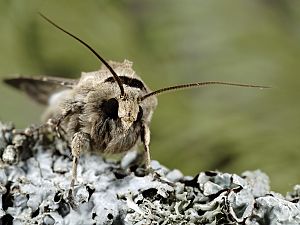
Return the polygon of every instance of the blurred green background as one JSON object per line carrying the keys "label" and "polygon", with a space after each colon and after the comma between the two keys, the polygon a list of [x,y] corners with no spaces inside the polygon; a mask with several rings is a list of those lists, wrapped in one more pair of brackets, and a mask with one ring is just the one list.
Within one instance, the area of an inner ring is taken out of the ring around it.
{"label": "blurred green background", "polygon": [[[94,71],[100,67],[99,63],[89,51],[76,42],[41,19],[37,14],[39,10],[66,29],[77,35],[90,44],[107,59],[121,61],[128,59],[134,62],[134,68],[152,90],[166,86],[197,81],[216,80],[268,85],[274,88],[266,90],[231,87],[213,86],[190,90],[159,96],[159,105],[155,113],[151,127],[152,133],[151,150],[152,158],[158,160],[170,168],[178,168],[186,174],[193,175],[200,171],[217,169],[224,172],[239,173],[246,170],[262,169],[270,176],[272,189],[283,193],[291,189],[293,185],[300,182],[300,119],[299,89],[300,85],[300,1],[268,0],[254,0],[250,1],[232,0],[227,1],[179,0],[141,1],[137,0],[119,1],[57,1],[34,1],[0,0],[0,78],[21,74],[26,75],[47,75],[79,77],[81,71]],[[19,128],[38,122],[43,109],[20,93],[0,84],[0,119],[4,121],[14,121]]]}

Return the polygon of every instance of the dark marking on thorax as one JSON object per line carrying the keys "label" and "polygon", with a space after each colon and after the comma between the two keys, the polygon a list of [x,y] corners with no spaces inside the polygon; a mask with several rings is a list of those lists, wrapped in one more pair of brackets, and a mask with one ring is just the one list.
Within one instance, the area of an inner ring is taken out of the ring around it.
{"label": "dark marking on thorax", "polygon": [[[147,91],[142,81],[139,80],[135,78],[131,78],[126,76],[119,76],[119,77],[123,84],[124,84],[131,87],[141,89],[139,90]],[[116,81],[115,80],[113,77],[111,77],[107,78],[104,82],[108,82],[112,83]]]}

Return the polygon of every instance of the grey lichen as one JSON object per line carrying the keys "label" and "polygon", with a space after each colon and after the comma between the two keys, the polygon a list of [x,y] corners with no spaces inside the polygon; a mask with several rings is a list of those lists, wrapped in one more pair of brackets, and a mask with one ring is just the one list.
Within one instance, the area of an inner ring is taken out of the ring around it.
{"label": "grey lichen", "polygon": [[160,164],[156,161],[152,161],[153,172],[146,174],[136,165],[139,155],[135,152],[130,152],[119,161],[107,160],[94,153],[83,154],[80,159],[78,169],[78,179],[75,189],[75,200],[78,208],[71,208],[67,198],[67,191],[69,187],[71,165],[70,152],[65,141],[48,132],[16,132],[12,125],[0,124],[0,150],[1,154],[0,185],[0,212],[1,224],[44,224],[48,225],[59,224],[79,224],[122,224],[127,225],[134,224],[138,225],[151,224],[235,224],[300,224],[300,186],[295,186],[294,190],[285,197],[270,191],[268,176],[259,171],[245,172],[241,176],[213,171],[203,172],[194,177],[185,176],[178,170],[170,170]]}

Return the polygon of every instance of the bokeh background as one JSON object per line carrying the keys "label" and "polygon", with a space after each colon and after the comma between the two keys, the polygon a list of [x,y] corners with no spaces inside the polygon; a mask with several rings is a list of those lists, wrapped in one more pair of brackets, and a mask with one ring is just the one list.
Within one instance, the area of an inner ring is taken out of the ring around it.
{"label": "bokeh background", "polygon": [[[300,90],[300,1],[273,0],[255,0],[249,1],[233,0],[225,1],[209,0],[174,0],[146,1],[135,0],[119,1],[66,1],[56,0],[36,1],[0,0],[0,78],[9,77],[17,74],[30,75],[48,75],[74,77],[79,77],[81,71],[95,71],[101,66],[92,54],[78,43],[47,23],[38,16],[36,12],[41,11],[57,23],[92,45],[104,58],[119,61],[126,59],[133,61],[135,70],[152,89],[183,83],[199,81],[216,80],[269,85],[274,88],[265,90],[230,87],[213,86],[167,94],[159,96],[159,105],[155,113],[151,127],[152,133],[151,156],[170,168],[178,168],[188,175],[194,175],[200,171],[217,169],[224,172],[239,173],[246,170],[260,169],[270,176],[272,189],[284,193],[300,182],[300,118]],[[4,121],[14,121],[19,128],[38,122],[43,109],[20,93],[0,83],[0,119]]]}

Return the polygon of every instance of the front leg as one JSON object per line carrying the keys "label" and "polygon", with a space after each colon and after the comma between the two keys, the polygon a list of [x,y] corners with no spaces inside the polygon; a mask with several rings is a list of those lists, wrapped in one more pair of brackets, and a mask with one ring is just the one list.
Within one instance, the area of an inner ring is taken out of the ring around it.
{"label": "front leg", "polygon": [[73,200],[73,197],[74,185],[77,178],[77,167],[80,155],[82,152],[89,151],[90,149],[91,143],[90,139],[90,135],[86,133],[79,131],[73,135],[71,146],[73,160],[72,165],[72,175],[69,192],[69,196],[68,196],[70,200]]}
{"label": "front leg", "polygon": [[150,130],[148,125],[147,124],[143,124],[142,126],[141,137],[142,142],[144,146],[144,159],[146,170],[149,170],[150,168],[150,160],[151,162],[149,146],[150,142]]}

